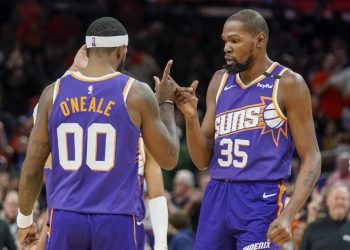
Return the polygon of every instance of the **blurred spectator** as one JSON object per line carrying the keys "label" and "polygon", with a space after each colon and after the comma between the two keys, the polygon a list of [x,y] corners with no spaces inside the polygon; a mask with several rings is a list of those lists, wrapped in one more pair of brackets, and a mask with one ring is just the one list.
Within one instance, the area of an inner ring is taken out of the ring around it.
{"label": "blurred spectator", "polygon": [[10,230],[10,232],[14,239],[16,239],[17,233],[17,226],[16,219],[18,211],[18,199],[19,201],[18,193],[17,191],[11,190],[6,195],[4,202],[4,208],[3,213],[1,217],[8,223]]}
{"label": "blurred spectator", "polygon": [[[322,113],[329,119],[335,120],[339,120],[344,104],[341,91],[337,88],[333,87],[330,87],[322,93],[319,97],[319,108]],[[331,53],[328,53],[323,60],[321,69],[315,71],[312,76],[310,81],[311,85],[311,90],[315,93],[320,93],[320,89],[325,85],[330,77],[335,71],[337,68],[337,59],[335,55]]]}
{"label": "blurred spectator", "polygon": [[4,221],[5,220],[0,219],[0,249],[15,250],[17,249],[15,243],[15,242],[10,232],[8,224]]}
{"label": "blurred spectator", "polygon": [[304,232],[307,226],[306,218],[307,217],[303,216],[302,217],[292,222],[291,228],[292,234],[292,240],[289,242],[283,245],[283,250],[299,250],[299,246],[301,241],[304,234]]}
{"label": "blurred spectator", "polygon": [[328,178],[326,184],[328,186],[330,186],[339,181],[343,182],[348,188],[350,191],[350,153],[348,152],[344,152],[339,154],[336,158],[336,163],[335,170]]}
{"label": "blurred spectator", "polygon": [[346,185],[342,183],[335,183],[325,192],[325,199],[327,210],[327,215],[325,218],[319,219],[312,223],[307,227],[300,245],[300,250],[310,250],[329,249],[346,250],[350,249],[350,222],[347,217],[348,217],[350,205],[350,200],[349,191]]}
{"label": "blurred spectator", "polygon": [[194,246],[195,235],[193,231],[191,229],[191,221],[189,216],[185,214],[180,212],[181,213],[175,213],[169,216],[169,224],[168,233],[170,237],[169,242],[169,250],[192,250]]}

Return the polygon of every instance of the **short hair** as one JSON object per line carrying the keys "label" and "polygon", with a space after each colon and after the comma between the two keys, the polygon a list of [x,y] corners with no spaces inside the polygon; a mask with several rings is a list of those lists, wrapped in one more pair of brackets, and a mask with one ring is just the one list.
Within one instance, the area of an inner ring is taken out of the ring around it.
{"label": "short hair", "polygon": [[[86,35],[87,36],[120,36],[128,34],[124,26],[116,19],[112,17],[103,17],[98,19],[97,19],[90,24],[87,30]],[[92,49],[95,51],[99,51],[107,53],[113,52],[115,48],[89,48],[88,50]]]}
{"label": "short hair", "polygon": [[265,19],[264,18],[261,14],[256,11],[250,9],[247,9],[240,11],[230,16],[226,21],[226,22],[231,21],[241,21],[244,25],[248,32],[253,33],[251,34],[255,35],[261,32],[265,33],[268,38],[269,34],[269,29]]}
{"label": "short hair", "polygon": [[195,182],[193,173],[190,171],[186,169],[182,169],[177,172],[174,179],[176,180],[174,181],[180,181],[187,185],[189,187],[194,187]]}

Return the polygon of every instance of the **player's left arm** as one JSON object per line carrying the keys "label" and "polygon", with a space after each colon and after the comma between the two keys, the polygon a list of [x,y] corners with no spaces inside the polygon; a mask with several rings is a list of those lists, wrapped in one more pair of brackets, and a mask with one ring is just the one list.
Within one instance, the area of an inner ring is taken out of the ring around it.
{"label": "player's left arm", "polygon": [[154,245],[154,250],[163,250],[167,249],[167,240],[168,218],[168,209],[166,199],[164,195],[164,188],[163,177],[162,172],[160,167],[150,153],[146,150],[145,176],[147,183],[147,189],[149,200],[148,204],[153,232],[155,240]]}
{"label": "player's left arm", "polygon": [[36,226],[33,222],[32,215],[33,206],[38,197],[43,184],[43,168],[50,151],[48,128],[48,118],[52,105],[53,85],[49,85],[44,91],[40,98],[38,108],[38,112],[35,123],[30,136],[25,160],[22,167],[19,185],[19,210],[17,218],[17,223],[19,228],[18,235],[19,242],[24,245],[30,245],[35,243],[37,237]]}
{"label": "player's left arm", "polygon": [[291,238],[290,225],[291,222],[306,200],[312,191],[321,171],[321,157],[316,138],[311,106],[311,98],[309,90],[303,78],[298,74],[288,71],[283,76],[280,83],[278,95],[278,102],[280,106],[284,111],[287,117],[290,128],[297,152],[301,160],[301,167],[296,182],[294,192],[284,211],[270,226],[268,233],[268,238],[272,241],[278,244],[282,244]]}

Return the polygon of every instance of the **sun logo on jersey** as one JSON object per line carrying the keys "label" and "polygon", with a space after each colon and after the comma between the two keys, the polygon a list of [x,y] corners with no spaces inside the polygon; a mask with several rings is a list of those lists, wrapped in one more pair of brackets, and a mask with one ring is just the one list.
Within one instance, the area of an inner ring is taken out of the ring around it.
{"label": "sun logo on jersey", "polygon": [[93,89],[93,85],[90,85],[88,88],[88,94],[91,95],[92,95]]}
{"label": "sun logo on jersey", "polygon": [[261,98],[265,106],[263,110],[262,117],[265,124],[266,125],[262,127],[262,131],[261,134],[263,135],[271,132],[272,138],[276,146],[278,146],[281,134],[285,136],[285,138],[288,138],[287,122],[283,119],[282,119],[278,113],[273,101],[272,98],[262,97]]}
{"label": "sun logo on jersey", "polygon": [[215,121],[215,138],[219,138],[225,136],[245,131],[252,130],[261,129],[261,135],[271,134],[274,143],[277,148],[282,134],[288,139],[287,130],[287,122],[279,115],[272,98],[262,96],[260,103],[255,104],[242,107],[224,112],[217,115]]}

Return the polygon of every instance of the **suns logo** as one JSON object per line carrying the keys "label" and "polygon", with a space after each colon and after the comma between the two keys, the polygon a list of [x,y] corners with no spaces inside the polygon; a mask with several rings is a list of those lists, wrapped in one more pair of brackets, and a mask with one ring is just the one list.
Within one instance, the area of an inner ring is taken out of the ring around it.
{"label": "suns logo", "polygon": [[232,134],[249,130],[261,129],[261,135],[264,135],[270,133],[272,137],[274,143],[277,147],[282,134],[288,139],[287,129],[288,125],[287,121],[283,119],[279,116],[278,112],[273,102],[272,98],[268,97],[261,97],[261,103],[255,104],[224,112],[225,113],[218,114],[215,120],[215,138],[218,138]]}

